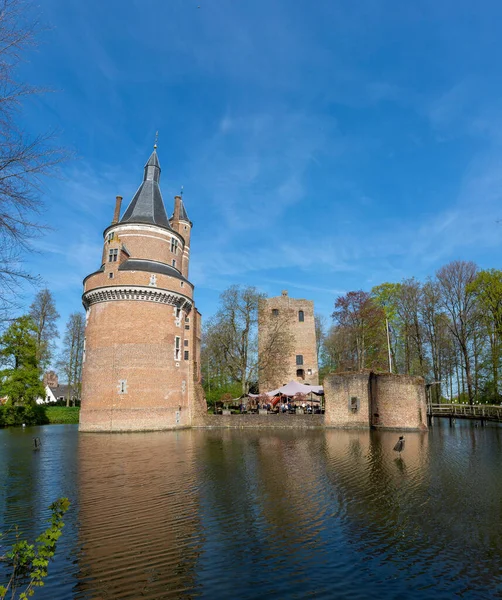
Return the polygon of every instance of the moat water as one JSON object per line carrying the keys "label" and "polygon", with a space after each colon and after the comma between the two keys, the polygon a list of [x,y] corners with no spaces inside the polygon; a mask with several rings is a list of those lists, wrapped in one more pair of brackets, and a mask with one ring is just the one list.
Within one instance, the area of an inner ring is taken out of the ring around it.
{"label": "moat water", "polygon": [[[457,422],[453,428],[442,420],[428,434],[406,434],[406,447],[400,459],[392,449],[399,435],[395,432],[321,431],[189,431],[136,434],[79,434],[75,425],[0,430],[0,532],[16,524],[30,538],[39,534],[48,515],[47,505],[60,496],[68,496],[73,503],[45,587],[36,591],[35,598],[56,599],[271,598],[413,598],[493,598],[502,596],[502,427],[493,424],[481,429],[468,422]],[[32,451],[32,438],[41,437],[41,451]],[[0,565],[0,584],[6,577]]]}

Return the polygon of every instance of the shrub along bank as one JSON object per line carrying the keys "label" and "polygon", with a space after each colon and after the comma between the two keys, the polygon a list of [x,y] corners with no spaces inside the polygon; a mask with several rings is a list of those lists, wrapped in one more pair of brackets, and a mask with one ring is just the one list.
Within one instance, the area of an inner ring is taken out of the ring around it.
{"label": "shrub along bank", "polygon": [[41,425],[48,424],[49,420],[44,406],[33,404],[19,406],[7,403],[8,404],[0,405],[0,427],[30,425]]}
{"label": "shrub along bank", "polygon": [[51,424],[78,424],[80,407],[68,407],[36,405],[17,406],[10,404],[0,405],[0,427],[21,426],[24,424],[27,426]]}

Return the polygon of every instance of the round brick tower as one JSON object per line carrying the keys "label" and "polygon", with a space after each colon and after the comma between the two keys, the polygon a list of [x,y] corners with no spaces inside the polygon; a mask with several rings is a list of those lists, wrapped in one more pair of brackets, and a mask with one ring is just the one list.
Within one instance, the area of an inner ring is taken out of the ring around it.
{"label": "round brick tower", "polygon": [[155,148],[144,168],[143,181],[120,220],[121,197],[117,197],[113,222],[104,232],[104,244],[101,267],[84,279],[83,303],[86,310],[86,328],[82,383],[82,401],[80,419],[80,431],[126,431],[170,429],[191,426],[199,371],[200,317],[193,304],[193,286],[188,280],[189,246],[192,224],[188,218],[181,196],[176,196],[173,216],[168,220],[159,185],[161,169]]}

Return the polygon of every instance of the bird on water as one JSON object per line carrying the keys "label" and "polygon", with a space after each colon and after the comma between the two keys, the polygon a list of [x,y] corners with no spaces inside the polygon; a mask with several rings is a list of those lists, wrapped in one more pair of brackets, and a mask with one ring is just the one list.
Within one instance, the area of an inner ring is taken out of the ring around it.
{"label": "bird on water", "polygon": [[398,452],[401,453],[405,446],[405,441],[404,436],[399,436],[399,439],[395,445],[393,449]]}

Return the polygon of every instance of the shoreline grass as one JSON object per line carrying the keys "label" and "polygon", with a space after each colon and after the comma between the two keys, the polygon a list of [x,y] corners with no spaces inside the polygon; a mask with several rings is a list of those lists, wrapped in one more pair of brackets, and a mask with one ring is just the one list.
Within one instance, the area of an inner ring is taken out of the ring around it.
{"label": "shoreline grass", "polygon": [[78,424],[79,418],[80,407],[75,407],[55,406],[49,407],[49,405],[46,409],[46,413],[49,420],[49,424]]}

